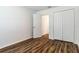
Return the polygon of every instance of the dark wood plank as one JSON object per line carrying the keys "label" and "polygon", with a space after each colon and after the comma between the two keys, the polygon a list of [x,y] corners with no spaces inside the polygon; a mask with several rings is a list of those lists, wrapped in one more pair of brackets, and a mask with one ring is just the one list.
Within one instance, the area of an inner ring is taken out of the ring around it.
{"label": "dark wood plank", "polygon": [[33,38],[20,42],[7,47],[0,49],[0,52],[3,53],[78,53],[79,52],[78,45],[71,42],[61,40],[55,39],[54,40],[48,39],[48,34],[45,34],[47,35],[43,35],[42,37],[37,38]]}

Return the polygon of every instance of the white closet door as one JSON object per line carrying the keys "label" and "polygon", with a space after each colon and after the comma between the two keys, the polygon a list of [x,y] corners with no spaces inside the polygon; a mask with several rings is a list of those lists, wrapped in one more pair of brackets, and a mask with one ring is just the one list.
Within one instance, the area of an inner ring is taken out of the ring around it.
{"label": "white closet door", "polygon": [[62,40],[62,17],[61,13],[57,12],[59,13],[55,13],[54,16],[54,39],[57,39]]}
{"label": "white closet door", "polygon": [[73,10],[66,10],[68,11],[63,11],[62,14],[62,19],[63,23],[62,21],[63,25],[63,40],[64,40],[68,41],[73,42],[74,38],[74,33],[75,35],[74,30],[74,15]]}

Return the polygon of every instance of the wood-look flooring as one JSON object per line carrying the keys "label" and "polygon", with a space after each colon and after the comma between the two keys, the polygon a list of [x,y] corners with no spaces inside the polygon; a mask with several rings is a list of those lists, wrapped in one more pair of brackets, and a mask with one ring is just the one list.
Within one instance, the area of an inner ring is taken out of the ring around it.
{"label": "wood-look flooring", "polygon": [[40,38],[32,39],[31,39],[18,43],[4,48],[0,49],[0,52],[3,53],[78,53],[78,48],[77,44],[75,44],[71,42],[64,41],[53,39],[55,40],[48,39],[47,35],[44,36]]}

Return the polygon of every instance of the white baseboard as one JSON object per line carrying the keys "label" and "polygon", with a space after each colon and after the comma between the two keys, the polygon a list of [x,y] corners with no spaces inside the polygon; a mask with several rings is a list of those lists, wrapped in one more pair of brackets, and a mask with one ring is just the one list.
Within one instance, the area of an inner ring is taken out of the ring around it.
{"label": "white baseboard", "polygon": [[37,38],[43,36],[41,35],[35,35],[37,36],[33,36],[33,38]]}
{"label": "white baseboard", "polygon": [[10,43],[0,47],[0,49],[11,45],[21,42],[28,39],[32,38],[34,37],[31,36],[27,37],[23,39],[13,42]]}

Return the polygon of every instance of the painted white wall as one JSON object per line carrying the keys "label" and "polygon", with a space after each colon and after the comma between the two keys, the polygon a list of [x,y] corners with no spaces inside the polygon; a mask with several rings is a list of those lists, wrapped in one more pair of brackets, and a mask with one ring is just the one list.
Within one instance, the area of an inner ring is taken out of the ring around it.
{"label": "painted white wall", "polygon": [[44,15],[42,16],[41,17],[41,23],[42,21],[41,25],[42,35],[48,34],[49,32],[49,15]]}
{"label": "painted white wall", "polygon": [[3,48],[4,47],[15,43],[21,41],[28,39],[32,37],[32,11],[24,7],[0,7],[0,48]]}
{"label": "painted white wall", "polygon": [[[78,44],[79,44],[79,7],[73,6],[69,6],[71,7],[67,6],[63,7],[65,6],[61,7],[58,7],[45,10],[40,11],[39,13],[43,15],[48,14],[49,16],[49,39],[53,39],[54,31],[54,26],[53,28],[54,24],[53,25],[54,20],[53,22],[54,16],[54,12],[65,10],[72,9],[74,9],[74,16],[75,22],[73,23],[75,23],[74,27],[75,25],[74,29],[75,33],[74,38],[74,42]],[[70,21],[70,23],[71,23],[71,22]]]}

